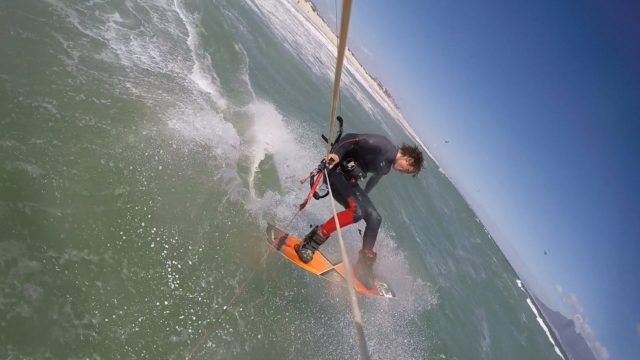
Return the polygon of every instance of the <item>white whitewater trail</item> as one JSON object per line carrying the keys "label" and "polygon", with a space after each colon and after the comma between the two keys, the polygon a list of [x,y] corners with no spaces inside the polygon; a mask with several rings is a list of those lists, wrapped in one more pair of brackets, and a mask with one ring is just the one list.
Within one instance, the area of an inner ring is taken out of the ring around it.
{"label": "white whitewater trail", "polygon": [[526,302],[530,307],[542,329],[543,329],[554,348],[555,352],[563,359],[565,359],[561,352],[555,343],[548,327],[544,320],[539,314],[537,309],[533,302],[529,297],[528,293],[524,287],[521,280],[517,279],[516,281],[518,286],[527,296]]}

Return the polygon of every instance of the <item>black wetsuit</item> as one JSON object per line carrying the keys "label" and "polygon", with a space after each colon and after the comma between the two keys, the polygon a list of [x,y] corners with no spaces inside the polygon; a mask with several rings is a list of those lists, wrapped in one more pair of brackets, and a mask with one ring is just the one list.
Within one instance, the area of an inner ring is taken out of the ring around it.
{"label": "black wetsuit", "polygon": [[[365,231],[363,237],[363,249],[373,250],[379,228],[381,224],[381,217],[367,194],[372,190],[382,177],[390,171],[399,149],[384,136],[372,134],[345,134],[338,143],[334,145],[331,152],[339,156],[339,162],[328,173],[334,199],[340,203],[346,210],[340,213],[338,217],[341,227],[364,219],[366,223]],[[335,224],[332,217],[322,227],[329,233],[335,230]],[[367,176],[371,175],[363,190],[357,182]]]}

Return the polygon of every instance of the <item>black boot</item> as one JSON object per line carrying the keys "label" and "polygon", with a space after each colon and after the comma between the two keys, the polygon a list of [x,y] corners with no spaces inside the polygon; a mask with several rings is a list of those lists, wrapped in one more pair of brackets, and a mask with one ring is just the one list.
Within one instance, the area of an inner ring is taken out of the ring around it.
{"label": "black boot", "polygon": [[362,249],[359,253],[359,257],[354,269],[355,275],[360,282],[366,287],[370,289],[375,288],[375,278],[372,269],[374,263],[377,257],[377,253],[371,250]]}
{"label": "black boot", "polygon": [[314,252],[330,237],[326,234],[316,225],[304,238],[300,244],[296,244],[294,248],[300,260],[305,263],[308,263],[312,260]]}

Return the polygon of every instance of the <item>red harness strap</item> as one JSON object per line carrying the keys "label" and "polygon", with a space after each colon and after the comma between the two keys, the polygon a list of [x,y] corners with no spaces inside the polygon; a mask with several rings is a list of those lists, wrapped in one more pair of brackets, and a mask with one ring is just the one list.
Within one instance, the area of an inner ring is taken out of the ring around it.
{"label": "red harness strap", "polygon": [[[304,201],[300,204],[299,205],[299,210],[303,210],[313,196],[314,193],[321,182],[322,182],[323,174],[324,173],[320,172],[316,175],[315,181],[312,186],[307,196]],[[311,174],[310,176],[302,180],[299,181],[303,184],[307,179],[311,177]]]}

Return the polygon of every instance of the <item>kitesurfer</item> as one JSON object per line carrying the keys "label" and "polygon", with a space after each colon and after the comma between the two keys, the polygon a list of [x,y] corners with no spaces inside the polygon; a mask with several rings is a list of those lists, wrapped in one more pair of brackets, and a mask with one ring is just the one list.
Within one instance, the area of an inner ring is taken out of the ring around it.
{"label": "kitesurfer", "polygon": [[[363,243],[355,269],[356,277],[366,286],[370,288],[374,287],[372,268],[377,256],[374,247],[378,231],[381,224],[381,217],[368,195],[383,176],[389,173],[392,168],[399,172],[408,174],[417,175],[423,166],[423,155],[419,147],[403,144],[398,147],[385,137],[381,135],[369,134],[345,134],[332,148],[327,158],[328,176],[334,199],[346,209],[336,214],[341,228],[364,219],[366,225],[363,237]],[[307,263],[311,261],[314,253],[329,237],[337,229],[333,216],[323,224],[314,227],[304,238],[301,244],[294,247],[301,261]],[[365,179],[370,172],[372,175],[363,190],[357,182]]]}

